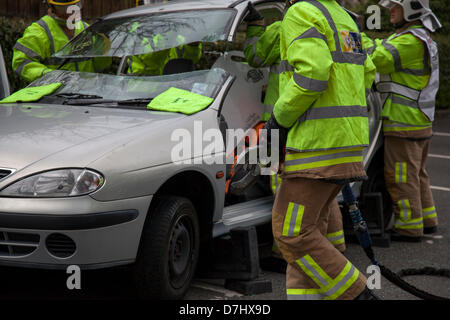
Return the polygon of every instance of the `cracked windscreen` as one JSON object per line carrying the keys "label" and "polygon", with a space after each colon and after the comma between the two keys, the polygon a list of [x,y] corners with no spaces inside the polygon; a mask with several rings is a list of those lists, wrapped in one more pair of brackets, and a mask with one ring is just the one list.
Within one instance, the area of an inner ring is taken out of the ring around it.
{"label": "cracked windscreen", "polygon": [[89,73],[61,70],[56,70],[46,74],[42,77],[29,85],[29,87],[38,87],[56,83],[63,84],[53,93],[44,97],[40,102],[73,105],[88,105],[135,106],[141,104],[146,105],[155,97],[171,88],[176,88],[199,94],[206,97],[215,98],[224,83],[229,76],[227,72],[220,68],[214,68],[210,70],[201,70],[185,73],[180,73],[171,75],[155,76],[130,76],[126,75],[120,76],[104,74]]}
{"label": "cracked windscreen", "polygon": [[104,20],[94,24],[70,42],[53,56],[60,58],[70,58],[117,57],[132,56],[154,52],[172,48],[182,45],[199,42],[213,42],[226,40],[236,11],[232,9],[221,9],[219,10],[193,10],[164,13],[159,13],[137,16]]}

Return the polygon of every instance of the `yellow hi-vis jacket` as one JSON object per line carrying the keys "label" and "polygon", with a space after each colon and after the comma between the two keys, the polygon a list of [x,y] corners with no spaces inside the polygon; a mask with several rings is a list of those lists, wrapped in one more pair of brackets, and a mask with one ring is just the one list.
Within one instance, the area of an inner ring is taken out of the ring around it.
{"label": "yellow hi-vis jacket", "polygon": [[[46,15],[36,22],[27,27],[22,37],[18,40],[13,49],[13,55],[12,66],[13,70],[29,83],[40,77],[44,74],[56,69],[62,61],[60,59],[56,60],[52,59],[51,55],[59,50],[70,40],[56,20],[50,16]],[[61,68],[65,70],[93,72],[94,70],[92,59],[87,61],[68,63]],[[75,36],[82,31],[89,25],[81,21],[75,25]]]}
{"label": "yellow hi-vis jacket", "polygon": [[280,42],[281,20],[273,23],[266,28],[256,25],[250,25],[247,29],[246,36],[246,40],[244,44],[244,53],[247,61],[250,66],[258,68],[263,67],[270,67],[269,79],[264,100],[264,110],[261,117],[262,121],[267,121],[270,117],[273,111],[273,107],[275,104],[279,97],[279,76],[280,70],[279,66],[280,60]]}
{"label": "yellow hi-vis jacket", "polygon": [[290,129],[287,137],[286,150],[295,152],[286,154],[284,173],[348,163],[360,163],[362,159],[362,149],[369,144],[369,130],[366,97],[366,89],[370,89],[377,70],[365,53],[358,28],[353,19],[334,1],[321,0],[317,1],[308,0],[297,3],[289,8],[282,23],[280,48],[281,56],[280,66],[284,71],[280,76],[280,97],[274,108],[274,115],[279,124]]}
{"label": "yellow hi-vis jacket", "polygon": [[429,33],[422,25],[414,25],[400,33],[392,35],[385,40],[377,39],[373,41],[363,33],[364,42],[367,43],[368,52],[380,74],[380,80],[377,84],[377,90],[383,94],[384,104],[382,113],[383,121],[383,130],[385,134],[414,134],[425,129],[431,128],[434,117],[435,98],[439,85],[439,63],[437,45],[431,38]]}
{"label": "yellow hi-vis jacket", "polygon": [[[147,48],[150,52],[149,53],[133,56],[128,59],[129,68],[127,73],[132,74],[162,75],[164,67],[169,60],[180,58],[192,60],[195,64],[202,58],[202,45],[185,44],[177,47],[151,52],[161,44],[158,43],[166,41],[163,36],[159,34],[156,34],[151,41],[146,38],[143,39],[142,46]],[[179,35],[178,37],[180,43],[184,41],[183,37]]]}

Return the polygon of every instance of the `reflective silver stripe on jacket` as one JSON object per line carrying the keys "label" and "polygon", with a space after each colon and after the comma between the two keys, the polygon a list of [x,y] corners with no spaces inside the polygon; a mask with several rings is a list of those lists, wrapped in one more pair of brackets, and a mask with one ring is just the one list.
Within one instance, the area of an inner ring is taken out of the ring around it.
{"label": "reflective silver stripe on jacket", "polygon": [[[376,86],[378,91],[382,93],[395,93],[416,101],[419,108],[428,118],[431,122],[434,120],[435,106],[435,100],[437,92],[439,88],[439,61],[437,45],[431,38],[428,31],[424,28],[411,28],[413,29],[408,29],[394,36],[391,40],[406,33],[410,33],[424,42],[427,48],[427,52],[424,53],[424,69],[401,69],[401,62],[395,62],[396,71],[411,74],[416,76],[420,76],[429,74],[431,68],[431,74],[427,86],[421,90],[416,90],[391,81],[385,82],[379,82]],[[384,41],[384,45],[393,55],[395,61],[396,59],[400,60],[397,49],[396,49],[391,45],[386,46],[386,41]],[[398,71],[397,68],[400,64],[400,68]]]}
{"label": "reflective silver stripe on jacket", "polygon": [[296,84],[301,87],[308,90],[317,92],[321,92],[326,90],[328,86],[328,81],[316,80],[311,78],[305,77],[295,72],[293,72],[293,78]]}
{"label": "reflective silver stripe on jacket", "polygon": [[41,26],[45,31],[49,40],[51,49],[51,54],[55,53],[55,46],[53,36],[46,22],[42,19],[41,18],[38,22],[37,20],[37,24]]}
{"label": "reflective silver stripe on jacket", "polygon": [[427,75],[431,72],[430,71],[427,67],[426,69],[427,61],[424,61],[424,69],[416,69],[402,68],[402,64],[400,55],[397,49],[392,45],[388,43],[386,38],[382,43],[383,47],[384,47],[390,52],[394,59],[394,66],[396,71],[418,76],[422,76]]}
{"label": "reflective silver stripe on jacket", "polygon": [[402,95],[410,99],[418,101],[421,91],[410,88],[397,83],[391,82],[380,82],[376,84],[377,91],[381,92],[382,93],[394,93]]}
{"label": "reflective silver stripe on jacket", "polygon": [[365,61],[368,57],[364,54],[360,54],[348,52],[339,52],[333,51],[335,52],[331,52],[332,58],[334,62],[341,63],[347,63],[359,65],[364,65]]}
{"label": "reflective silver stripe on jacket", "polygon": [[15,71],[19,76],[22,76],[22,73],[23,69],[27,64],[35,62],[35,61],[30,60],[26,59],[27,60],[22,61]]}
{"label": "reflective silver stripe on jacket", "polygon": [[[329,12],[323,4],[315,0],[306,0],[306,1],[320,10],[327,20],[332,30],[336,48],[336,51],[331,51],[332,60],[337,63],[347,63],[359,65],[364,65],[367,56],[366,54],[362,54],[347,52],[342,52],[337,28]],[[287,60],[282,60],[280,63],[280,68],[281,72],[293,72],[293,78],[296,84],[301,87],[311,91],[322,92],[326,90],[328,86],[328,81],[312,79],[296,73],[294,69]],[[324,40],[328,44],[326,36],[320,33],[316,28],[312,27],[299,36],[292,40],[291,45],[294,41],[306,38],[316,38]]]}
{"label": "reflective silver stripe on jacket", "polygon": [[282,60],[279,65],[277,69],[280,73],[287,72],[293,72],[293,78],[296,84],[301,87],[308,90],[317,92],[321,92],[327,89],[328,85],[328,81],[320,80],[318,80],[306,77],[295,72],[293,67],[291,66],[287,60]]}
{"label": "reflective silver stripe on jacket", "polygon": [[33,51],[33,50],[25,46],[18,42],[17,41],[13,48],[24,53],[28,57],[32,59],[36,59],[41,61],[43,60],[41,56]]}
{"label": "reflective silver stripe on jacket", "polygon": [[248,47],[250,45],[252,46],[253,58],[253,63],[259,65],[259,66],[263,66],[264,61],[260,59],[257,55],[257,43],[259,39],[259,36],[255,36],[248,39],[244,42],[244,48]]}
{"label": "reflective silver stripe on jacket", "polygon": [[362,151],[345,151],[341,152],[322,155],[305,158],[289,160],[285,161],[285,166],[291,166],[305,164],[322,161],[332,160],[347,157],[360,157],[364,154],[363,153]]}
{"label": "reflective silver stripe on jacket", "polygon": [[328,45],[326,36],[320,33],[315,27],[312,27],[306,31],[301,35],[292,40],[290,44],[291,45],[294,41],[307,38],[316,38],[324,40],[327,45]]}
{"label": "reflective silver stripe on jacket", "polygon": [[429,125],[414,125],[402,123],[396,122],[392,122],[388,123],[384,122],[383,125],[384,128],[399,128],[416,127],[423,127],[424,129],[430,127]]}
{"label": "reflective silver stripe on jacket", "polygon": [[244,48],[248,47],[250,45],[256,45],[258,40],[259,40],[259,37],[257,36],[253,37],[252,37],[246,40],[245,41],[243,47],[244,45]]}
{"label": "reflective silver stripe on jacket", "polygon": [[280,64],[275,64],[270,66],[270,72],[274,74],[280,74],[284,72],[284,70],[281,66]]}
{"label": "reflective silver stripe on jacket", "polygon": [[394,95],[391,97],[391,101],[394,103],[407,106],[414,108],[419,108],[419,106],[417,102],[415,101],[408,100],[404,98]]}
{"label": "reflective silver stripe on jacket", "polygon": [[326,7],[322,4],[316,0],[305,0],[305,2],[309,3],[319,9],[328,21],[329,25],[333,31],[333,35],[335,43],[336,50],[335,52],[331,52],[332,56],[334,62],[341,63],[347,63],[360,65],[364,65],[367,55],[363,54],[347,52],[342,52],[341,46],[339,38],[339,34],[335,23]]}
{"label": "reflective silver stripe on jacket", "polygon": [[308,109],[305,113],[300,116],[298,120],[299,122],[303,122],[307,120],[314,120],[336,118],[361,117],[368,117],[367,107],[359,106],[332,106],[330,107],[317,107]]}

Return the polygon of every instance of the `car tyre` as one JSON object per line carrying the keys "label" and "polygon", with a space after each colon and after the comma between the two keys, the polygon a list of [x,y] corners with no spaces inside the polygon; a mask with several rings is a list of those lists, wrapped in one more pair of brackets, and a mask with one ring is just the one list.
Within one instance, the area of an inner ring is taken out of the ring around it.
{"label": "car tyre", "polygon": [[181,299],[188,289],[194,275],[199,255],[199,224],[195,208],[189,199],[175,196],[165,196],[160,198],[144,225],[140,246],[134,272],[138,296],[145,299]]}

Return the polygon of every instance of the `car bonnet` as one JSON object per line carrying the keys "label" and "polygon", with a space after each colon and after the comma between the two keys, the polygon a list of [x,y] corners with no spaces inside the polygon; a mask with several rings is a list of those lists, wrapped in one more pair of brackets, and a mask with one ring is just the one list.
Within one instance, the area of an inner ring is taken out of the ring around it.
{"label": "car bonnet", "polygon": [[[0,167],[11,168],[19,170],[38,161],[56,154],[62,159],[77,156],[76,162],[82,167],[98,157],[95,153],[105,152],[123,143],[121,136],[127,139],[132,138],[134,129],[138,135],[142,130],[135,129],[145,127],[149,135],[152,131],[186,116],[175,113],[168,113],[139,110],[131,110],[94,107],[74,107],[33,103],[35,104],[7,104],[0,106]],[[80,155],[71,154],[69,149],[95,140],[95,149]]]}

